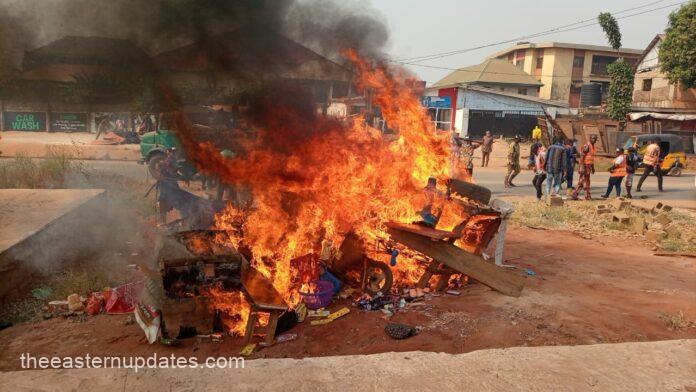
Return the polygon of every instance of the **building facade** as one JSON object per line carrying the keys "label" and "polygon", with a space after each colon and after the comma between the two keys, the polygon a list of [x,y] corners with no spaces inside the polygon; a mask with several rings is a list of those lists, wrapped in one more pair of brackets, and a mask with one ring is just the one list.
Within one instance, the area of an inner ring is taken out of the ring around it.
{"label": "building facade", "polygon": [[608,65],[622,56],[634,64],[644,51],[636,49],[621,49],[617,52],[612,47],[554,42],[536,43],[523,42],[494,54],[488,57],[507,61],[537,79],[542,85],[539,92],[539,98],[566,102],[571,107],[576,108],[580,106],[581,89],[583,84],[594,83],[600,84],[604,100],[610,80],[607,70]]}
{"label": "building facade", "polygon": [[631,118],[634,124],[638,124],[644,133],[667,133],[682,136],[686,152],[693,153],[696,142],[696,88],[685,89],[678,85],[670,82],[660,68],[659,55],[660,46],[665,34],[657,34],[646,48],[637,63],[635,75]]}

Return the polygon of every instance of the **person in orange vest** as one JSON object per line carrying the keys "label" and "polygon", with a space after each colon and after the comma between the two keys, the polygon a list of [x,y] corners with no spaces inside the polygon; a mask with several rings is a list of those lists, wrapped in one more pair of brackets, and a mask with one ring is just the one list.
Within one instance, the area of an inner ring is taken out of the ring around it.
{"label": "person in orange vest", "polygon": [[650,173],[654,172],[657,179],[659,192],[663,192],[663,178],[660,166],[661,156],[660,158],[661,152],[659,145],[660,139],[655,137],[647,147],[644,154],[643,159],[644,171],[639,180],[636,190],[637,192],[641,192],[641,186]]}
{"label": "person in orange vest", "polygon": [[591,200],[590,187],[590,176],[595,173],[594,163],[594,159],[596,152],[595,144],[597,140],[597,135],[591,135],[588,143],[587,143],[582,147],[581,154],[582,154],[578,171],[579,177],[578,185],[572,195],[572,200],[578,200],[579,193],[584,188],[586,193],[585,200]]}
{"label": "person in orange vest", "polygon": [[620,198],[621,192],[621,185],[622,181],[627,174],[627,161],[626,156],[622,148],[616,148],[616,157],[612,165],[609,169],[610,175],[607,190],[605,194],[600,197],[604,198],[604,199],[608,198],[611,192],[612,188],[616,188],[616,196]]}

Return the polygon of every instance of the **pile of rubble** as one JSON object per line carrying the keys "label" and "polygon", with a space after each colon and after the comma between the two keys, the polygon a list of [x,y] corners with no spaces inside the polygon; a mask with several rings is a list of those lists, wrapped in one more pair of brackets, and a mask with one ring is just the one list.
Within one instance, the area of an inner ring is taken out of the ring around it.
{"label": "pile of rubble", "polygon": [[[617,198],[612,203],[596,205],[596,215],[611,214],[611,221],[617,223],[638,235],[644,236],[645,240],[654,244],[658,244],[668,238],[675,239],[679,239],[683,236],[690,236],[690,234],[684,232],[683,228],[672,220],[668,213],[673,210],[671,206],[660,202],[652,205],[646,202],[638,201],[632,201],[622,198]],[[683,238],[688,241],[693,241],[693,238]]]}

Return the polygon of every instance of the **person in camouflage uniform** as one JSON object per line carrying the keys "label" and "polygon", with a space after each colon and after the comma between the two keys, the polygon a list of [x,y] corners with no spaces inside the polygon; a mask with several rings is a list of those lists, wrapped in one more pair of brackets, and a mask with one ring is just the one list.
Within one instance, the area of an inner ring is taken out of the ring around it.
{"label": "person in camouflage uniform", "polygon": [[521,169],[519,161],[520,155],[520,145],[519,145],[521,138],[519,135],[516,135],[509,147],[508,154],[507,175],[506,173],[504,184],[506,189],[507,188],[516,186],[511,181],[520,173]]}

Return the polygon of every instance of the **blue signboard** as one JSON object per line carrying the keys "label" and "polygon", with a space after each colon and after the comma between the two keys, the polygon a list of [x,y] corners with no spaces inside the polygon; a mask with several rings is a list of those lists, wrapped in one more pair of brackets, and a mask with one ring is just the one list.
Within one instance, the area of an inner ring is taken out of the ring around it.
{"label": "blue signboard", "polygon": [[451,97],[447,96],[442,97],[434,96],[425,96],[422,100],[422,106],[429,108],[451,108],[452,106],[451,101]]}

